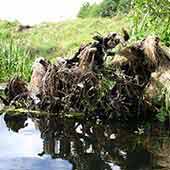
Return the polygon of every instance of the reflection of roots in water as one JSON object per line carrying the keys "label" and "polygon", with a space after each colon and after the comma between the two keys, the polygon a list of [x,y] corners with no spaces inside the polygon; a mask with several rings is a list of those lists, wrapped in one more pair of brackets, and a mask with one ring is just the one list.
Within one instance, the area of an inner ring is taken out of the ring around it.
{"label": "reflection of roots in water", "polygon": [[150,168],[160,165],[163,167],[169,167],[169,163],[170,159],[169,154],[165,148],[169,148],[169,144],[167,138],[162,138],[156,137],[161,140],[159,142],[153,137],[143,137],[134,135],[126,130],[119,128],[114,127],[111,123],[106,125],[102,123],[96,125],[95,123],[89,122],[77,121],[51,118],[45,119],[41,123],[49,126],[45,127],[45,132],[41,128],[42,136],[44,143],[44,154],[49,154],[56,158],[58,157],[69,160],[75,164],[76,168],[80,169],[84,169],[92,167],[102,169],[105,167],[109,169],[108,162],[112,162],[115,165],[119,165],[123,169],[132,170],[132,169],[136,170],[141,169],[146,170],[150,170]]}
{"label": "reflection of roots in water", "polygon": [[[140,146],[133,151],[131,147],[132,142],[135,142],[134,135],[132,135],[126,131],[121,132],[119,128],[115,128],[111,123],[106,125],[102,123],[97,125],[95,123],[79,121],[58,119],[53,118],[45,119],[40,120],[38,124],[42,135],[41,136],[44,141],[44,150],[40,155],[46,154],[50,154],[54,158],[62,158],[68,160],[73,163],[77,169],[87,169],[91,167],[95,169],[102,169],[106,168],[106,169],[110,170],[110,166],[108,162],[121,166],[122,168],[126,168],[131,167],[130,162],[134,165],[133,159],[143,154],[143,157],[140,159],[136,159],[138,165],[136,165],[137,167],[150,166],[150,155],[148,151],[143,147],[145,146]],[[147,155],[147,161],[139,164],[140,161],[145,161]],[[39,125],[43,125],[43,128]],[[45,127],[44,125],[49,125]]]}
{"label": "reflection of roots in water", "polygon": [[[49,154],[53,157],[67,159],[71,161],[76,163],[76,168],[81,167],[82,161],[85,164],[92,159],[97,161],[101,167],[108,166],[107,162],[112,161],[113,155],[118,154],[120,156],[114,156],[119,160],[123,160],[124,159],[121,155],[118,148],[114,146],[112,149],[113,139],[110,139],[111,134],[113,136],[112,131],[108,128],[96,127],[89,123],[78,122],[59,119],[55,119],[54,117],[49,119],[42,119],[38,120],[39,128],[41,132],[41,137],[43,138],[44,150],[40,155]],[[46,127],[43,125],[48,125]],[[117,162],[114,160],[115,164]]]}
{"label": "reflection of roots in water", "polygon": [[[158,131],[156,127],[153,130],[156,136],[151,136],[139,135],[133,134],[133,131],[123,129],[119,126],[115,127],[113,122],[107,122],[107,125],[103,122],[95,122],[79,120],[57,118],[56,116],[52,116],[48,117],[44,116],[39,118],[32,117],[33,123],[34,121],[36,127],[40,130],[43,141],[43,151],[38,156],[43,156],[44,154],[48,154],[52,156],[52,158],[62,158],[68,160],[73,163],[76,168],[80,170],[88,170],[93,167],[94,170],[103,170],[104,168],[110,170],[111,162],[113,166],[114,165],[119,165],[121,169],[130,170],[138,170],[140,169],[145,170],[149,170],[153,168],[164,167],[164,169],[169,168],[169,163],[170,159],[169,154],[169,137],[158,137]],[[5,121],[10,129],[15,130],[17,124],[17,131],[21,128],[23,128],[27,117],[23,115],[15,116],[5,115]]]}

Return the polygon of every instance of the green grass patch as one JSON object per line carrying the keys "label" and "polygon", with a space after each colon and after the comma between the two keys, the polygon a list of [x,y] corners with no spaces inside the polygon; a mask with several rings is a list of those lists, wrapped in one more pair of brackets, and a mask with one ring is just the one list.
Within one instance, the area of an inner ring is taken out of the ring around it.
{"label": "green grass patch", "polygon": [[25,30],[22,32],[18,32],[19,23],[17,22],[0,21],[0,82],[5,81],[9,79],[16,74],[27,80],[29,80],[31,73],[31,67],[32,63],[36,57],[42,56],[53,61],[54,62],[58,56],[70,57],[74,54],[81,44],[86,43],[92,41],[92,36],[97,32],[102,34],[106,34],[113,31],[121,31],[121,27],[127,27],[127,20],[121,17],[115,17],[111,19],[109,18],[93,18],[79,19],[61,22],[55,23],[44,23],[37,25],[30,29]]}
{"label": "green grass patch", "polygon": [[26,79],[28,80],[31,73],[31,66],[32,62],[28,50],[24,49],[19,46],[19,42],[17,43],[12,40],[0,40],[0,82],[5,81],[9,79],[15,75],[19,75],[21,78]]}

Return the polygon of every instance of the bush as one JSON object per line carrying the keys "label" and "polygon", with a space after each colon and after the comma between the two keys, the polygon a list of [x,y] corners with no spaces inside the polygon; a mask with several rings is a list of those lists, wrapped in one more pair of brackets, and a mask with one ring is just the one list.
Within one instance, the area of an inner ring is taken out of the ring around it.
{"label": "bush", "polygon": [[89,2],[85,2],[80,9],[78,16],[79,17],[83,18],[90,17],[95,17],[100,16],[100,6],[96,4],[90,5],[90,3]]}
{"label": "bush", "polygon": [[117,8],[119,3],[119,0],[104,0],[101,4],[101,11],[100,15],[103,17],[108,17],[116,15]]}
{"label": "bush", "polygon": [[166,1],[162,0],[158,1],[154,0],[151,1],[147,0],[140,1],[142,0],[136,0],[133,5],[134,7],[132,15],[132,26],[133,30],[132,31],[133,35],[139,39],[148,34],[154,34],[158,35],[161,39],[168,47],[170,44],[170,19],[169,15],[170,5],[170,1]]}
{"label": "bush", "polygon": [[99,4],[92,4],[91,6],[89,2],[84,3],[80,9],[78,16],[79,17],[83,18],[90,17],[112,17],[116,15],[117,15],[118,11],[120,13],[128,13],[130,9],[131,1],[132,0],[104,0]]}
{"label": "bush", "polygon": [[117,13],[120,14],[128,14],[132,7],[132,0],[119,0],[119,3],[117,9]]}

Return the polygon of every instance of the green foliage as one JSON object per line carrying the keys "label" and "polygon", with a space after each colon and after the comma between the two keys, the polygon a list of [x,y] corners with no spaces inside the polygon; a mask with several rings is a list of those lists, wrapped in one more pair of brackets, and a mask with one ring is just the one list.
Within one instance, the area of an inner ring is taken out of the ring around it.
{"label": "green foliage", "polygon": [[24,79],[26,79],[28,80],[31,74],[31,66],[33,59],[30,54],[28,48],[24,47],[25,46],[23,41],[19,38],[18,39],[13,35],[17,35],[17,29],[19,24],[18,22],[0,21],[0,82],[8,80],[15,75],[18,75]]}
{"label": "green foliage", "polygon": [[156,115],[157,119],[161,122],[166,122],[164,121],[168,119],[166,118],[170,118],[170,88],[168,87],[164,88],[163,88],[161,92],[160,96],[156,96],[155,99],[154,103],[158,105],[159,107],[160,105],[160,110],[158,114]]}
{"label": "green foliage", "polygon": [[[133,3],[133,9],[130,16],[132,22],[131,23],[132,33],[131,37],[136,40],[141,39],[148,35],[154,35],[158,36],[165,45],[170,46],[170,1],[160,0],[142,0],[144,1],[138,0],[134,0]],[[158,101],[156,102],[160,107],[161,108],[158,114],[157,115],[157,119],[162,122],[163,122],[169,118],[170,118],[170,88],[168,89],[163,89],[162,91],[162,95],[156,97]]]}
{"label": "green foliage", "polygon": [[94,4],[90,5],[88,2],[84,3],[80,9],[78,16],[82,18],[91,17],[112,17],[118,14],[127,13],[129,12],[131,4],[131,0],[104,0],[99,4]]}
{"label": "green foliage", "polygon": [[94,4],[90,5],[90,3],[85,3],[81,8],[78,16],[82,18],[91,17],[112,17],[116,15],[127,14],[129,13],[128,17],[131,19],[131,37],[136,40],[141,39],[148,35],[155,35],[160,37],[161,39],[165,44],[165,45],[170,46],[170,12],[169,14],[170,8],[170,1],[160,0],[142,0],[144,1],[138,0],[104,0],[99,4]]}
{"label": "green foliage", "polygon": [[132,31],[132,35],[138,39],[143,37],[149,34],[154,34],[158,35],[161,39],[161,40],[165,42],[166,45],[170,45],[170,12],[169,14],[170,8],[170,1],[160,0],[142,0],[144,1],[139,0],[135,0],[133,3],[134,10],[133,8],[131,16],[132,18],[132,26],[133,30]]}
{"label": "green foliage", "polygon": [[90,5],[90,3],[89,2],[85,2],[80,9],[78,16],[81,18],[91,17],[95,17],[100,16],[100,6],[96,4]]}
{"label": "green foliage", "polygon": [[84,2],[80,9],[78,16],[82,18],[84,18],[84,17],[89,15],[88,12],[89,12],[90,4],[89,2],[85,2],[85,4]]}
{"label": "green foliage", "polygon": [[16,29],[19,23],[17,22],[11,22],[3,20],[1,21],[0,19],[0,39],[6,39],[11,38],[12,31]]}
{"label": "green foliage", "polygon": [[167,111],[166,111],[164,107],[161,107],[160,112],[156,115],[157,119],[161,122],[165,122],[168,117],[170,116]]}
{"label": "green foliage", "polygon": [[117,14],[128,14],[132,7],[132,0],[119,0],[119,3],[117,9]]}
{"label": "green foliage", "polygon": [[119,0],[104,0],[101,4],[101,14],[99,14],[103,17],[108,17],[116,15],[117,8],[119,3]]}
{"label": "green foliage", "polygon": [[101,88],[99,90],[99,97],[101,98],[105,96],[106,96],[107,92],[108,94],[108,89],[109,91],[115,86],[116,82],[114,80],[110,80],[106,78],[103,76],[102,79],[101,84]]}
{"label": "green foliage", "polygon": [[17,74],[18,75],[24,79],[28,79],[30,75],[31,69],[31,59],[29,55],[29,51],[19,47],[19,44],[15,43],[11,40],[0,40],[0,77],[0,81],[8,80],[9,79],[15,75]]}

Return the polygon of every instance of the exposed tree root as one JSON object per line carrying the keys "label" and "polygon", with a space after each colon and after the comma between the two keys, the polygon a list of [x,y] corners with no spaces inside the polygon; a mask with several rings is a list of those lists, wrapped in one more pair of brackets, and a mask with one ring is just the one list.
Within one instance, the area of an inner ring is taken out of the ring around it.
{"label": "exposed tree root", "polygon": [[[98,35],[93,38],[97,41],[81,47],[72,59],[59,59],[56,65],[42,59],[38,60],[34,63],[32,78],[30,84],[30,88],[27,88],[25,83],[17,78],[12,79],[9,83],[6,91],[7,99],[10,103],[15,100],[21,100],[24,96],[26,100],[32,100],[26,105],[29,109],[31,107],[49,112],[57,113],[74,112],[83,112],[89,116],[97,116],[107,118],[121,118],[125,119],[143,117],[146,112],[147,107],[152,108],[152,112],[158,109],[153,107],[144,100],[144,93],[146,88],[149,84],[151,79],[151,74],[157,70],[164,62],[167,57],[167,52],[160,46],[158,37],[148,37],[143,40],[128,47],[125,47],[116,53],[118,54],[114,59],[112,64],[108,68],[105,64],[105,57],[111,54],[110,50],[116,47],[119,43],[125,46],[125,42],[130,38],[124,29],[124,37],[116,33],[110,33],[104,37]],[[121,56],[124,56],[123,61]]]}

